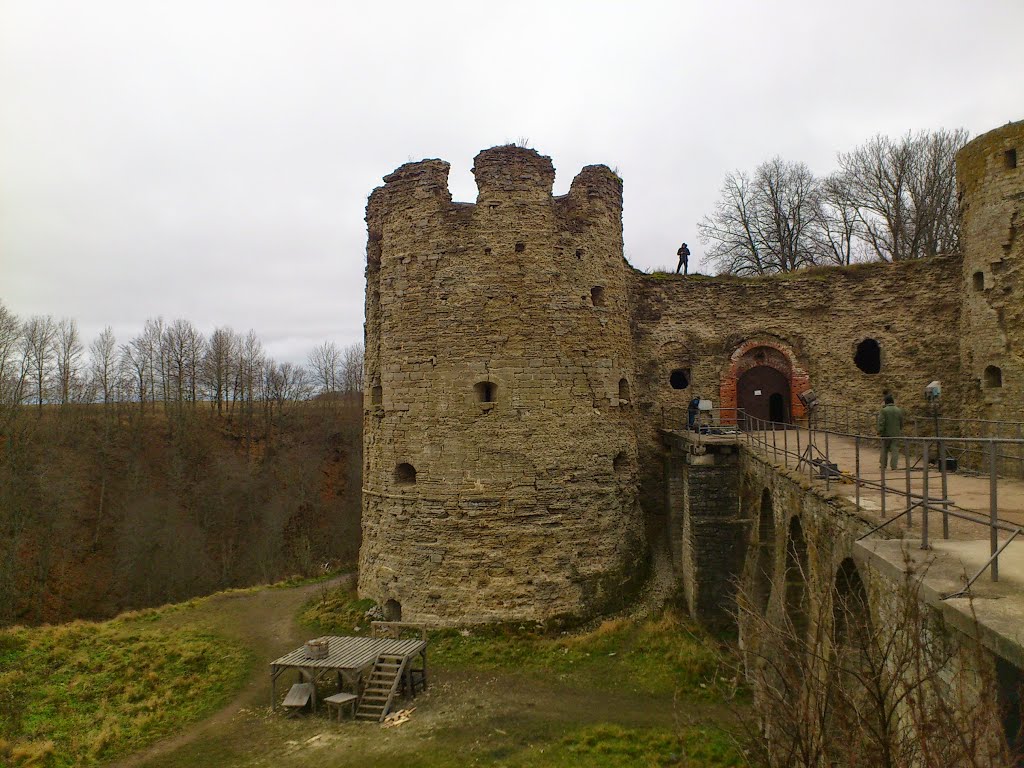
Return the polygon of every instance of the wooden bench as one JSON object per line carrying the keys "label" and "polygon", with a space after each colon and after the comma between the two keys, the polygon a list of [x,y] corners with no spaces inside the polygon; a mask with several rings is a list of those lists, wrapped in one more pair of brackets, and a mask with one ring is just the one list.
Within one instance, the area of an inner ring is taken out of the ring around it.
{"label": "wooden bench", "polygon": [[323,700],[328,708],[328,716],[329,720],[331,708],[337,709],[337,715],[339,723],[342,719],[342,711],[345,706],[351,706],[352,715],[354,718],[357,696],[350,693],[340,692],[328,697]]}
{"label": "wooden bench", "polygon": [[315,696],[315,686],[310,683],[296,683],[290,689],[283,703],[284,707],[297,713],[312,701],[313,696]]}

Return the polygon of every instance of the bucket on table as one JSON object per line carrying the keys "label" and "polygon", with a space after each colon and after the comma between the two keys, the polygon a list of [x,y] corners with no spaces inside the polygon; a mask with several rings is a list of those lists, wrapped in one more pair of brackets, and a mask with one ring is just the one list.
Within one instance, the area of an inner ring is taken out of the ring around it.
{"label": "bucket on table", "polygon": [[307,641],[304,646],[305,652],[306,659],[323,659],[328,656],[329,648],[329,641],[326,639],[315,640]]}

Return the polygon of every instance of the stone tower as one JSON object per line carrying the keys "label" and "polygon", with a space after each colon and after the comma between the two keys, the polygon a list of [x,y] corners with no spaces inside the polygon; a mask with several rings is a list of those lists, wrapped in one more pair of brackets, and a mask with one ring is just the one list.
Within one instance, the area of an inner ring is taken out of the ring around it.
{"label": "stone tower", "polygon": [[961,317],[961,375],[968,383],[964,392],[963,415],[971,418],[1020,419],[1024,409],[1024,304],[1020,298],[1024,289],[1024,120],[993,130],[971,141],[957,156],[957,176],[962,215],[962,236],[964,283],[964,302]]}
{"label": "stone tower", "polygon": [[359,568],[359,593],[383,603],[390,617],[450,624],[504,621],[547,621],[589,616],[618,602],[642,576],[646,547],[637,498],[637,415],[631,397],[636,369],[629,325],[629,267],[623,259],[620,179],[605,166],[587,166],[574,180],[567,196],[552,197],[554,170],[550,159],[531,150],[505,145],[481,152],[475,159],[477,203],[453,203],[447,187],[448,164],[438,159],[406,164],[393,172],[369,198],[366,297],[363,534]]}

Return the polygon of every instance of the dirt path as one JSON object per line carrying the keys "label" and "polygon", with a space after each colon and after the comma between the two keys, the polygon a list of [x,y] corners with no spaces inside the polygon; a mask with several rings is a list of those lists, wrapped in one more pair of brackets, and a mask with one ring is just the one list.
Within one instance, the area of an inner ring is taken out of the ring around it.
{"label": "dirt path", "polygon": [[236,592],[215,596],[196,610],[171,614],[163,620],[165,626],[171,627],[186,623],[191,627],[206,630],[240,641],[257,656],[252,676],[235,698],[215,714],[175,735],[164,739],[144,750],[110,765],[114,768],[136,768],[178,750],[199,738],[224,728],[241,712],[267,702],[269,688],[267,662],[308,639],[295,619],[300,607],[313,596],[323,591],[354,581],[354,575],[346,574],[329,581],[292,588],[270,588],[252,592]]}

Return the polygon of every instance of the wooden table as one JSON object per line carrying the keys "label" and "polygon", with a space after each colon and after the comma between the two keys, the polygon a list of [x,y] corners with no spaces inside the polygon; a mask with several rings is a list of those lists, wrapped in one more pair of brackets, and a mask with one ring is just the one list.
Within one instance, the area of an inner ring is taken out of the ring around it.
{"label": "wooden table", "polygon": [[316,639],[328,641],[329,647],[328,656],[320,659],[307,658],[305,646],[298,648],[270,663],[272,708],[277,707],[276,690],[276,679],[288,669],[298,670],[303,679],[314,684],[313,711],[316,711],[315,684],[328,673],[333,672],[338,675],[339,688],[345,683],[351,686],[352,691],[358,694],[358,686],[363,675],[372,667],[380,654],[404,656],[407,660],[418,654],[422,657],[425,677],[427,641],[422,639],[404,639],[334,636],[326,636]]}

